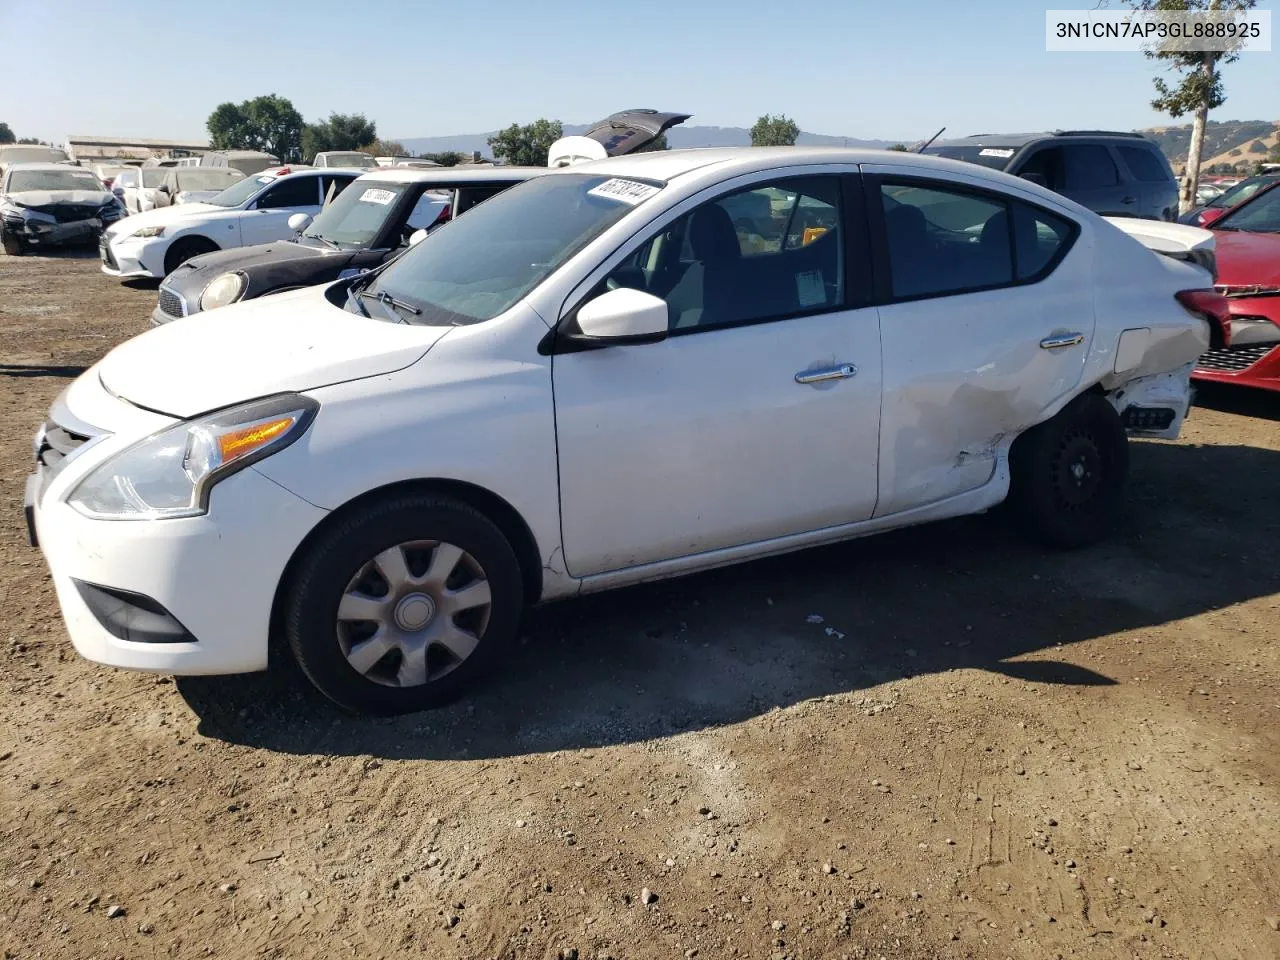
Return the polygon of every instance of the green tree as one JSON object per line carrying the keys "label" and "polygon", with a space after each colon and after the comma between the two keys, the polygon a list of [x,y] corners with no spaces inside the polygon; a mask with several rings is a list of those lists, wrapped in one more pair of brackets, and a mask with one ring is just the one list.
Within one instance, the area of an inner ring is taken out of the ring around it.
{"label": "green tree", "polygon": [[[1180,196],[1180,213],[1185,213],[1194,205],[1204,147],[1205,132],[1209,111],[1224,105],[1226,98],[1220,67],[1238,60],[1238,48],[1228,51],[1188,51],[1153,49],[1146,52],[1147,57],[1166,63],[1178,79],[1172,86],[1161,77],[1153,79],[1157,94],[1151,103],[1154,108],[1175,118],[1192,114],[1192,131]],[[1238,12],[1254,9],[1258,0],[1125,0],[1131,8],[1145,11]]]}
{"label": "green tree", "polygon": [[800,131],[795,121],[783,115],[774,116],[766,114],[760,117],[752,127],[750,133],[753,146],[789,146],[794,145]]}
{"label": "green tree", "polygon": [[442,166],[454,166],[460,163],[464,158],[464,154],[456,151],[443,151],[445,152],[429,153],[420,154],[420,158],[438,163]]}
{"label": "green tree", "polygon": [[396,141],[376,139],[358,148],[362,152],[374,157],[381,156],[396,156],[401,157],[410,155],[404,145]]}
{"label": "green tree", "polygon": [[888,147],[887,149],[891,151],[902,152],[910,152],[909,148],[905,144],[899,143]]}
{"label": "green tree", "polygon": [[302,132],[304,124],[301,116],[288,99],[272,93],[237,104],[228,102],[218,105],[208,118],[206,126],[209,131],[212,145],[219,149],[243,149],[260,150],[273,154],[282,162],[298,162],[302,155]]}
{"label": "green tree", "polygon": [[504,160],[512,165],[529,166],[546,166],[550,147],[563,136],[561,121],[540,119],[531,124],[522,126],[515,123],[487,139],[495,159]]}
{"label": "green tree", "polygon": [[362,114],[345,114],[331,113],[328,120],[304,126],[300,145],[303,158],[308,162],[312,161],[316,153],[324,151],[354,151],[373,143],[377,140],[376,124],[370,121]]}
{"label": "green tree", "polygon": [[15,139],[14,133],[6,122],[0,122],[0,143],[14,143]]}

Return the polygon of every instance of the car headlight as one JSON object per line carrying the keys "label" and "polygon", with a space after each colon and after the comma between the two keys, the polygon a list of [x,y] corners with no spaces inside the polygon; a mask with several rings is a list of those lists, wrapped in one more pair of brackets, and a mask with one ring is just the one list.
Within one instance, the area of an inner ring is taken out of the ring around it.
{"label": "car headlight", "polygon": [[246,283],[243,275],[235,272],[228,272],[215,277],[204,289],[199,299],[201,311],[206,311],[227,305],[236,301],[244,290]]}
{"label": "car headlight", "polygon": [[56,223],[56,217],[50,214],[35,210],[23,208],[22,215],[26,220],[31,221],[45,223]]}
{"label": "car headlight", "polygon": [[145,226],[133,231],[132,236],[139,238],[163,237],[166,228],[163,226]]}
{"label": "car headlight", "polygon": [[69,494],[66,502],[90,519],[143,520],[199,516],[207,512],[210,489],[231,474],[287,447],[305,433],[319,408],[318,402],[299,394],[284,394],[244,404],[167,428],[118,453],[91,471]]}

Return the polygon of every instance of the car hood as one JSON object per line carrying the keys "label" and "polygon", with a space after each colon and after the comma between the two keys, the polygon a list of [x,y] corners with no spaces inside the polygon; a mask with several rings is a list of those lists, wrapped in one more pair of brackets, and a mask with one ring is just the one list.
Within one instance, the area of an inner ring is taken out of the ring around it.
{"label": "car hood", "polygon": [[188,418],[234,404],[282,392],[299,391],[388,373],[407,367],[422,357],[451,328],[406,325],[366,318],[334,306],[326,297],[326,288],[310,288],[237,304],[151,329],[111,350],[97,367],[102,384],[111,393],[139,407],[176,417]]}
{"label": "car hood", "polygon": [[277,241],[202,254],[188,261],[188,265],[203,274],[211,277],[217,273],[263,264],[279,264],[302,261],[309,262],[325,257],[349,257],[353,251],[336,249],[306,243],[283,241]]}
{"label": "car hood", "polygon": [[1218,270],[1218,283],[1226,285],[1251,285],[1274,286],[1280,285],[1280,234],[1266,234],[1220,230],[1215,232]]}
{"label": "car hood", "polygon": [[113,235],[126,234],[147,226],[167,226],[189,218],[202,216],[207,217],[214,214],[240,214],[239,208],[228,208],[206,203],[186,203],[181,205],[161,207],[130,216],[118,222],[110,231]]}
{"label": "car hood", "polygon": [[104,190],[34,190],[8,193],[6,199],[20,206],[36,209],[54,204],[104,205],[113,201],[113,195]]}

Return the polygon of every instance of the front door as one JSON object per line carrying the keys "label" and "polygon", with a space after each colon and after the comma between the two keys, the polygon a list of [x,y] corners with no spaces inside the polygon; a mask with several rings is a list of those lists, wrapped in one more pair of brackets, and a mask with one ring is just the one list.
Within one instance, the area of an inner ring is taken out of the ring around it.
{"label": "front door", "polygon": [[871,306],[863,264],[850,254],[844,197],[858,196],[858,177],[829,174],[764,183],[712,200],[671,221],[637,247],[592,292],[630,285],[662,297],[668,304],[669,336],[662,342],[556,354],[553,363],[564,551],[568,572],[582,577],[863,520],[875,510],[881,369],[877,310]]}
{"label": "front door", "polygon": [[288,226],[288,219],[296,213],[305,213],[313,217],[321,210],[320,177],[312,175],[283,179],[268,188],[256,202],[253,209],[245,211],[240,218],[241,228],[241,243],[246,246],[291,238],[293,233]]}

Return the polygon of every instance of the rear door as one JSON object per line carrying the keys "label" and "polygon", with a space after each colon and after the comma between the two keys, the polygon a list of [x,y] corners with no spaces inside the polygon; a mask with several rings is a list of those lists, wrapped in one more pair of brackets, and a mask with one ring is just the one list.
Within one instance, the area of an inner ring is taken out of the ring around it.
{"label": "rear door", "polygon": [[1103,143],[1058,143],[1037,149],[1018,166],[1017,174],[1037,173],[1043,178],[1047,187],[1103,215],[1124,216],[1138,215],[1139,209],[1139,196],[1136,185],[1125,184],[1109,148]]}
{"label": "rear door", "polygon": [[1080,383],[1094,328],[1090,259],[1077,225],[1067,217],[958,177],[915,177],[909,168],[864,164],[877,274],[884,380],[879,456],[879,499],[875,516],[895,514],[977,489],[993,477],[1000,448],[1011,436],[1044,418],[1045,412]]}
{"label": "rear door", "polygon": [[1136,212],[1145,217],[1164,219],[1174,219],[1178,209],[1178,187],[1167,161],[1157,150],[1145,145],[1129,145],[1119,144],[1114,148],[1128,172],[1129,179],[1139,192],[1140,209]]}

